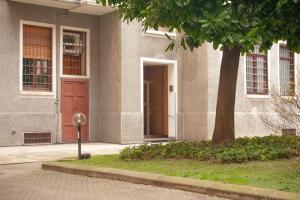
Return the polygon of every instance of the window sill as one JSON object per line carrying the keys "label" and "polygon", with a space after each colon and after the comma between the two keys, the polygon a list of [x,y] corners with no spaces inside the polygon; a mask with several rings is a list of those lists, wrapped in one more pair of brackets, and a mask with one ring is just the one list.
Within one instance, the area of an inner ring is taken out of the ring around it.
{"label": "window sill", "polygon": [[165,34],[167,34],[170,38],[174,38],[176,37],[176,33],[174,32],[167,32],[152,30],[148,30],[142,34],[145,36],[156,37],[166,39],[168,39]]}
{"label": "window sill", "polygon": [[32,91],[21,91],[20,93],[20,97],[23,98],[56,98],[56,93],[54,92],[48,92]]}
{"label": "window sill", "polygon": [[246,98],[253,99],[270,99],[271,98],[270,95],[252,95],[246,94]]}
{"label": "window sill", "polygon": [[296,95],[278,95],[282,98],[287,99],[296,99]]}

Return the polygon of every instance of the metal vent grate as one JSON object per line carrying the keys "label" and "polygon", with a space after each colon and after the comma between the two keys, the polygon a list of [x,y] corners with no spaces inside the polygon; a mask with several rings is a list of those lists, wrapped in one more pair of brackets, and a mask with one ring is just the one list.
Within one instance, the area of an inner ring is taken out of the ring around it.
{"label": "metal vent grate", "polygon": [[40,144],[51,143],[51,133],[49,132],[45,132],[43,133],[24,133],[24,144]]}
{"label": "metal vent grate", "polygon": [[296,129],[292,128],[288,129],[282,129],[282,135],[296,135],[297,132]]}

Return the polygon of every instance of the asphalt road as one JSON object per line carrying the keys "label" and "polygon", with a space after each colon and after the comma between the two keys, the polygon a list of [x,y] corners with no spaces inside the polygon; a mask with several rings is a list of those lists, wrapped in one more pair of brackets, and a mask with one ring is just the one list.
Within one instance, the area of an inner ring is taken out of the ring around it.
{"label": "asphalt road", "polygon": [[7,165],[0,165],[0,200],[81,200],[161,200],[225,200],[225,199],[176,190],[136,184],[112,180],[97,178],[93,178],[50,171],[41,170],[40,165],[41,163],[35,162],[37,163],[30,163]]}

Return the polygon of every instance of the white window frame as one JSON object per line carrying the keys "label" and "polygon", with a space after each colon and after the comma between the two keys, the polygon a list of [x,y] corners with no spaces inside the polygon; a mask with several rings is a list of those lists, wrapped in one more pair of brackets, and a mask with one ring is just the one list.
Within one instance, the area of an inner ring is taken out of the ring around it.
{"label": "white window frame", "polygon": [[[277,51],[277,55],[278,59],[277,59],[278,75],[278,89],[277,91],[279,95],[281,95],[280,92],[280,45],[282,44],[287,45],[287,42],[285,41],[279,41],[277,45],[278,46]],[[297,53],[294,52],[294,76],[295,84],[294,82],[295,86],[295,94],[297,94],[297,81],[298,83],[297,78]],[[285,96],[288,97],[292,97],[290,96]]]}
{"label": "white window frame", "polygon": [[[76,27],[66,26],[60,26],[60,69],[60,77],[63,78],[70,78],[85,79],[89,79],[90,77],[90,29]],[[63,72],[63,31],[65,30],[74,31],[85,32],[86,34],[86,75],[82,76],[76,75],[64,75]]]}
{"label": "white window frame", "polygon": [[[32,96],[41,97],[50,97],[55,98],[56,96],[56,25],[54,24],[43,23],[31,21],[20,20],[20,46],[19,73],[19,88],[20,96],[23,97],[34,97]],[[52,90],[48,92],[49,91],[24,91],[23,88],[23,26],[26,25],[30,25],[42,27],[51,28],[52,30]]]}
{"label": "white window frame", "polygon": [[270,93],[271,87],[270,85],[271,81],[271,77],[270,56],[270,52],[271,51],[267,50],[267,61],[268,69],[267,67],[268,73],[268,94],[266,95],[248,94],[247,93],[247,74],[246,76],[247,70],[247,55],[244,55],[243,61],[244,65],[244,94],[246,98],[255,99],[267,99],[271,98]]}
{"label": "white window frame", "polygon": [[169,37],[174,38],[176,37],[176,32],[174,28],[173,32],[167,32],[155,30],[152,28],[149,29],[145,31],[147,32],[143,32],[144,37],[145,36],[156,37],[168,39],[167,38],[165,35],[166,33]]}

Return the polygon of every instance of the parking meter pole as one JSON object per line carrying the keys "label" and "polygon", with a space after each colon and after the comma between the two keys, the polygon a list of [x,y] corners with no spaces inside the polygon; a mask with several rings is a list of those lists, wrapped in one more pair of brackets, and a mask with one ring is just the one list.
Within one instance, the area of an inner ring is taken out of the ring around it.
{"label": "parking meter pole", "polygon": [[81,126],[79,126],[81,125],[77,126],[77,130],[78,140],[78,158],[80,161],[81,157]]}

